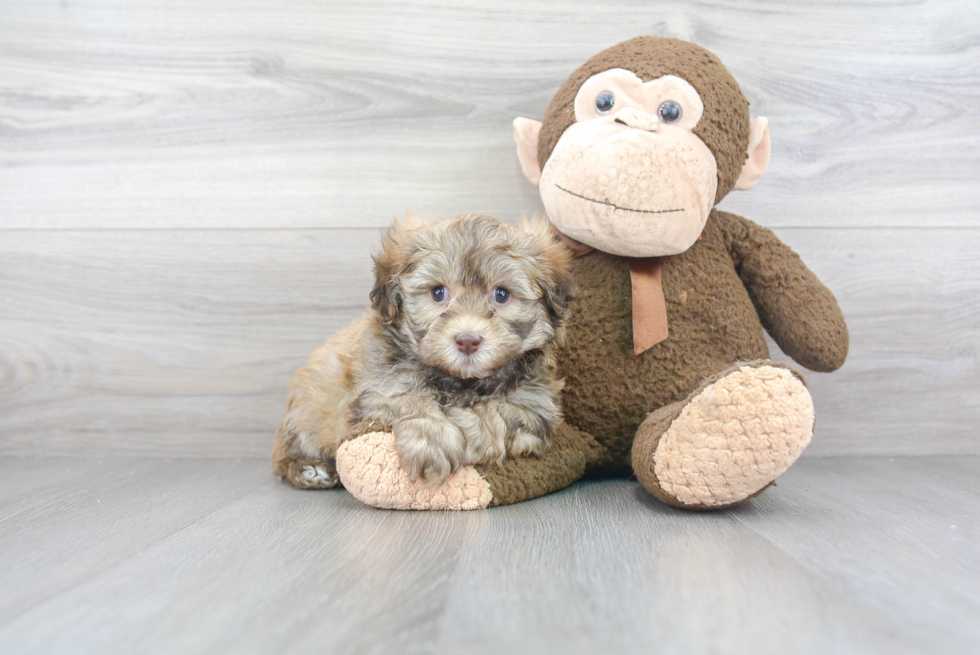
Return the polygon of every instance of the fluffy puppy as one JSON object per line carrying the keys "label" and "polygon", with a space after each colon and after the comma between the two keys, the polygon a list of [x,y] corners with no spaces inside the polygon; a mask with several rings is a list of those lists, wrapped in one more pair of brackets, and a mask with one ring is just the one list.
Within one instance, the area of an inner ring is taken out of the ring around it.
{"label": "fluffy puppy", "polygon": [[486,216],[468,215],[439,223],[397,222],[384,234],[381,252],[374,259],[376,280],[370,295],[372,312],[338,333],[313,353],[307,366],[297,372],[288,395],[287,410],[277,430],[273,455],[273,471],[297,488],[330,488],[339,483],[333,463],[338,447],[345,439],[371,431],[393,431],[402,466],[411,476],[439,483],[463,465],[500,462],[508,455],[541,454],[547,450],[552,426],[560,418],[559,395],[563,383],[556,378],[554,353],[563,336],[571,287],[569,252],[555,241],[545,220],[512,227]]}

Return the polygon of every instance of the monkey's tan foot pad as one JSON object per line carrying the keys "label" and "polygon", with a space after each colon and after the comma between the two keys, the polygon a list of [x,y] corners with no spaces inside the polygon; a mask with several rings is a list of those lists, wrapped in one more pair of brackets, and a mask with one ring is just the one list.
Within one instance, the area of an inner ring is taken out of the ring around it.
{"label": "monkey's tan foot pad", "polygon": [[471,466],[460,468],[441,485],[434,485],[412,478],[402,469],[394,443],[394,435],[390,433],[372,432],[341,444],[336,457],[337,469],[344,487],[361,502],[378,508],[408,510],[469,510],[486,508],[490,504],[492,495],[489,483]]}
{"label": "monkey's tan foot pad", "polygon": [[666,412],[658,418],[654,412],[644,423],[634,443],[633,466],[642,484],[658,498],[674,506],[696,509],[712,509],[732,505],[762,492],[795,462],[811,439],[814,422],[814,407],[804,381],[791,368],[770,364],[753,363],[734,367],[698,390],[683,403],[663,408]]}

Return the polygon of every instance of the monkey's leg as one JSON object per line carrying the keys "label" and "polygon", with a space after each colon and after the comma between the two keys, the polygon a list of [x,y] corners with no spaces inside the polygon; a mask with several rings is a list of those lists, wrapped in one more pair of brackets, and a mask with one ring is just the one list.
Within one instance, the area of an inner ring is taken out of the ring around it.
{"label": "monkey's leg", "polygon": [[408,476],[400,466],[392,434],[384,432],[369,433],[341,444],[337,456],[337,468],[344,486],[360,501],[376,507],[390,509],[439,510],[466,510],[519,502],[560,490],[581,478],[590,462],[602,456],[602,448],[588,435],[560,422],[552,434],[550,448],[544,455],[505,459],[501,465],[466,466],[459,469],[440,485],[430,485]]}
{"label": "monkey's leg", "polygon": [[802,376],[792,369],[766,360],[737,365],[707,380],[684,401],[663,407],[649,415],[639,428],[632,449],[632,465],[639,481],[655,497],[672,506],[691,509],[715,509],[730,506],[757,495],[770,486],[799,456],[811,439],[814,421],[813,403]]}

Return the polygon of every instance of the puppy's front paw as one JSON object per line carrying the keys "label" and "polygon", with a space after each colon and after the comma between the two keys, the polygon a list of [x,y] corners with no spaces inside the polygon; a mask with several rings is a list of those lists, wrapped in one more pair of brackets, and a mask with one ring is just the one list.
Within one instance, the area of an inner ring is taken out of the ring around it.
{"label": "puppy's front paw", "polygon": [[400,422],[394,427],[395,443],[403,469],[409,476],[433,483],[442,483],[460,466],[465,452],[465,443],[462,433],[456,426],[444,419],[423,417],[408,419]]}
{"label": "puppy's front paw", "polygon": [[524,430],[518,430],[510,440],[507,449],[508,454],[512,457],[517,457],[529,455],[541,456],[548,450],[549,444],[547,439]]}

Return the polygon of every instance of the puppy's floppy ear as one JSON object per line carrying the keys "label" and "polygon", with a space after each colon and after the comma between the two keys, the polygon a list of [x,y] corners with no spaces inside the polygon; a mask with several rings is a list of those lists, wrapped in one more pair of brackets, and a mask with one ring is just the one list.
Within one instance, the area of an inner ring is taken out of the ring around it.
{"label": "puppy's floppy ear", "polygon": [[376,312],[380,322],[385,325],[392,325],[398,322],[402,308],[402,300],[398,279],[406,264],[406,250],[407,228],[397,221],[383,234],[381,251],[373,256],[375,279],[375,284],[369,295],[372,309]]}
{"label": "puppy's floppy ear", "polygon": [[573,296],[574,288],[572,269],[572,253],[555,238],[552,226],[544,219],[536,218],[529,220],[522,216],[520,223],[520,229],[533,238],[536,250],[540,253],[539,258],[541,277],[539,281],[543,296],[543,300],[548,310],[550,318],[555,327],[560,327],[569,316],[569,304]]}
{"label": "puppy's floppy ear", "polygon": [[546,252],[546,258],[552,261],[546,275],[547,284],[543,285],[544,299],[553,323],[556,327],[560,327],[569,317],[569,304],[573,296],[574,290],[573,278],[571,272],[571,258],[567,248],[553,241],[553,247],[549,249],[557,252],[557,257],[554,252]]}

